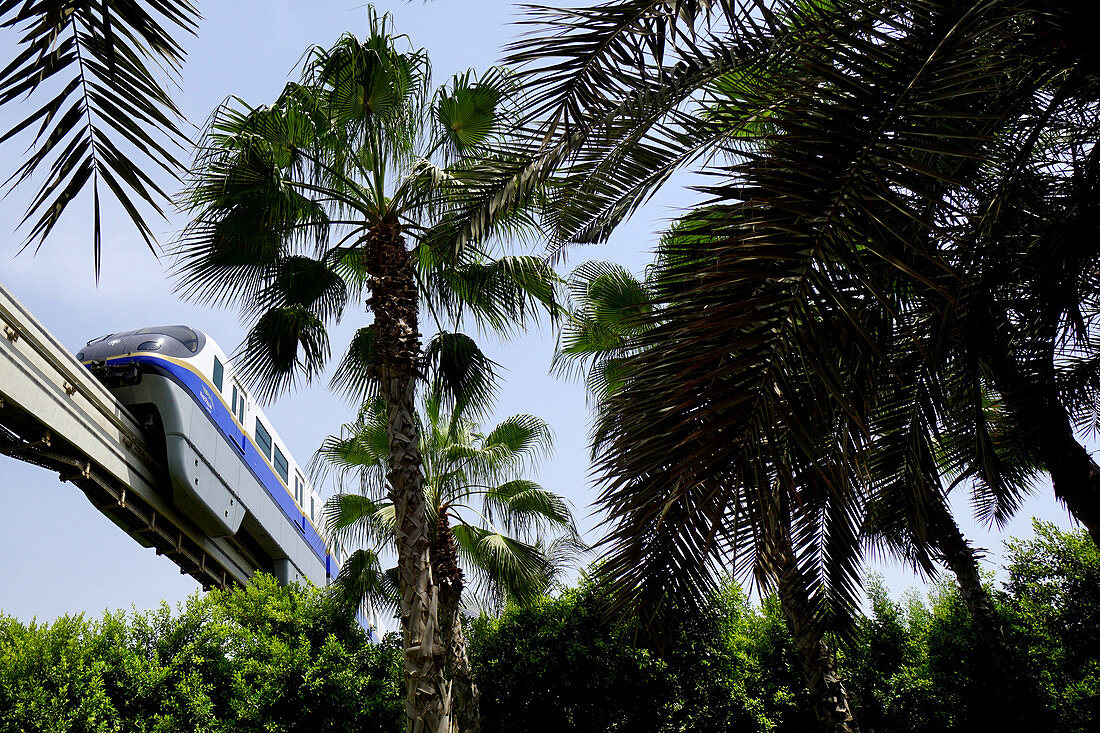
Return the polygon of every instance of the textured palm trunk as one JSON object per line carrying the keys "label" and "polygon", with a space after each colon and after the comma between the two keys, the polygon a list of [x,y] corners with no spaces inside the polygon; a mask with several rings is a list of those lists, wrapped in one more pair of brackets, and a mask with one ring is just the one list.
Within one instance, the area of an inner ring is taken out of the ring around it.
{"label": "textured palm trunk", "polygon": [[983,702],[986,720],[994,727],[1011,729],[1022,724],[1018,678],[1014,673],[1013,656],[1005,636],[1004,626],[992,601],[981,580],[977,554],[963,535],[941,496],[930,502],[928,522],[939,557],[957,579],[961,596],[985,643],[985,648],[978,647],[973,663],[979,668],[985,668],[994,682],[991,697]]}
{"label": "textured palm trunk", "polygon": [[837,673],[833,656],[824,640],[821,628],[805,590],[805,584],[794,560],[789,541],[784,532],[780,532],[774,567],[780,604],[796,647],[806,683],[812,699],[815,715],[823,731],[827,733],[853,733],[857,730],[843,682]]}
{"label": "textured palm trunk", "polygon": [[943,497],[937,496],[928,505],[928,524],[936,550],[944,564],[956,577],[962,597],[977,626],[999,657],[998,661],[1007,664],[1008,650],[1003,627],[992,601],[981,580],[977,553],[966,540],[950,512]]}
{"label": "textured palm trunk", "polygon": [[390,444],[387,476],[390,496],[396,511],[395,531],[406,681],[406,730],[410,733],[450,733],[450,688],[444,678],[439,624],[438,593],[432,578],[430,559],[430,532],[424,500],[422,464],[415,412],[416,385],[419,377],[420,335],[417,330],[419,301],[413,265],[396,219],[384,221],[371,230],[365,249],[364,261],[371,295],[367,302],[374,314],[375,357],[371,368],[380,385],[387,411],[387,430]]}
{"label": "textured palm trunk", "polygon": [[1094,543],[1100,546],[1100,467],[1074,434],[1071,419],[1058,397],[1056,388],[1053,384],[1035,385],[1022,381],[1012,368],[1003,362],[993,367],[998,389],[1021,423],[1032,427],[1043,466],[1050,475],[1055,495],[1087,530]]}
{"label": "textured palm trunk", "polygon": [[1100,467],[1074,434],[1073,422],[1061,400],[1053,374],[1053,356],[1049,356],[1048,373],[1038,379],[1029,379],[1023,375],[1004,339],[994,332],[987,335],[985,365],[993,377],[994,385],[1020,424],[1030,428],[1044,468],[1050,475],[1055,495],[1087,530],[1094,543],[1100,546]]}
{"label": "textured palm trunk", "polygon": [[1044,466],[1050,475],[1056,497],[1062,501],[1070,512],[1087,530],[1094,543],[1100,546],[1100,467],[1074,434],[1070,417],[1056,395],[1056,388],[1047,389],[1048,394],[1037,411],[1035,424],[1039,426],[1040,438],[1039,445]]}
{"label": "textured palm trunk", "polygon": [[445,674],[451,684],[453,720],[454,730],[458,733],[480,733],[480,717],[477,687],[474,683],[460,611],[464,579],[463,573],[458,563],[457,547],[450,529],[447,513],[445,508],[438,518],[431,552],[434,576],[440,588],[439,617],[442,638],[445,649]]}

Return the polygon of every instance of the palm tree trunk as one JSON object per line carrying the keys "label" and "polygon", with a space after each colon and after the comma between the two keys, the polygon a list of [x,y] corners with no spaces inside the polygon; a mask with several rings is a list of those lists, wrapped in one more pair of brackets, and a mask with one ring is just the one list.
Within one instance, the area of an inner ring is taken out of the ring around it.
{"label": "palm tree trunk", "polygon": [[822,730],[828,733],[853,733],[857,730],[843,682],[836,672],[834,659],[823,637],[820,624],[816,618],[800,572],[796,565],[787,534],[781,531],[775,566],[778,597],[802,665],[805,681],[810,692],[815,714]]}
{"label": "palm tree trunk", "polygon": [[983,705],[983,716],[992,727],[1011,729],[1023,725],[1022,693],[1017,676],[1014,672],[1014,658],[1006,639],[1004,625],[992,601],[981,580],[977,553],[966,540],[950,512],[943,497],[937,495],[936,500],[929,502],[929,529],[933,536],[934,546],[942,561],[956,577],[961,595],[985,645],[984,650],[980,645],[973,661],[977,668],[987,668],[993,682],[990,698],[979,702]]}
{"label": "palm tree trunk", "polygon": [[1087,530],[1094,543],[1100,546],[1100,466],[1075,436],[1071,417],[1060,399],[1053,372],[1053,355],[1048,356],[1043,375],[1037,378],[1026,378],[1008,346],[1008,340],[999,334],[1008,327],[1003,324],[1000,329],[991,329],[986,336],[984,365],[992,376],[994,385],[1021,426],[1030,427],[1043,467],[1050,475],[1055,495]]}
{"label": "palm tree trunk", "polygon": [[961,595],[978,628],[1004,663],[1008,662],[1008,648],[1004,635],[1004,628],[991,599],[981,580],[977,553],[966,540],[950,512],[943,497],[938,495],[928,503],[928,525],[934,546],[943,563],[955,576],[959,585]]}
{"label": "palm tree trunk", "polygon": [[438,593],[432,579],[430,560],[430,535],[424,498],[422,465],[415,411],[415,391],[419,375],[420,335],[417,330],[419,301],[413,265],[395,218],[385,220],[371,229],[365,246],[364,259],[371,296],[367,302],[374,314],[375,354],[372,368],[386,405],[389,452],[387,480],[396,515],[395,537],[406,677],[406,730],[410,733],[450,733],[450,689],[443,676],[442,651],[438,621]]}
{"label": "palm tree trunk", "polygon": [[1087,530],[1094,543],[1100,546],[1100,467],[1083,445],[1078,441],[1073,431],[1072,420],[1058,396],[1056,386],[1051,383],[1035,384],[1021,378],[1017,370],[1010,362],[1011,357],[1006,355],[990,365],[995,384],[1009,408],[1021,423],[1031,427],[1043,466],[1050,475],[1055,495]]}
{"label": "palm tree trunk", "polygon": [[1035,423],[1041,433],[1039,444],[1042,461],[1050,476],[1056,497],[1063,502],[1072,515],[1086,528],[1094,543],[1100,546],[1100,467],[1074,434],[1070,417],[1057,397],[1048,395],[1043,402]]}
{"label": "palm tree trunk", "polygon": [[458,733],[480,733],[480,717],[477,687],[474,683],[460,611],[464,579],[463,573],[458,564],[458,556],[454,537],[450,529],[447,513],[444,507],[438,519],[431,551],[434,575],[440,587],[439,617],[442,639],[446,650],[445,667],[446,676],[452,687],[452,704],[454,730]]}

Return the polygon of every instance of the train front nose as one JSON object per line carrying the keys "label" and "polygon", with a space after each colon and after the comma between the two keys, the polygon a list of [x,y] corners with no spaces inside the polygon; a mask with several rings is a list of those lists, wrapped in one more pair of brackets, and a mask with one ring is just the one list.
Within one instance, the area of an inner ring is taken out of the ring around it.
{"label": "train front nose", "polygon": [[108,335],[90,342],[75,356],[108,388],[136,385],[141,381],[140,369],[132,355],[144,351],[155,351],[161,348],[164,337],[129,333]]}

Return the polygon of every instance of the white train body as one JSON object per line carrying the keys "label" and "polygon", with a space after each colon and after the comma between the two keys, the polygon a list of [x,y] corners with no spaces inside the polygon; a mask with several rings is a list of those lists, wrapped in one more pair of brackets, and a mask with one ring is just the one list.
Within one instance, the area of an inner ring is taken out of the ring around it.
{"label": "white train body", "polygon": [[277,432],[249,394],[220,347],[205,334],[185,326],[166,326],[116,333],[90,341],[76,357],[101,378],[120,401],[131,409],[153,432],[164,434],[164,458],[171,477],[172,502],[211,538],[224,538],[255,559],[255,566],[269,570],[283,583],[309,581],[322,587],[337,572],[344,555],[338,545],[328,546],[320,529],[322,503]]}

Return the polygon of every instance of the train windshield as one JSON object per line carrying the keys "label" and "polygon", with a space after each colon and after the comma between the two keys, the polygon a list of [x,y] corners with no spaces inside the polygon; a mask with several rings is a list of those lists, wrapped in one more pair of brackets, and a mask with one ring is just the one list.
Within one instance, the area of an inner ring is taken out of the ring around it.
{"label": "train windshield", "polygon": [[163,334],[175,339],[185,346],[192,353],[197,353],[200,347],[200,341],[198,333],[192,329],[186,326],[177,325],[175,326],[164,326],[141,329],[135,332],[138,334]]}

